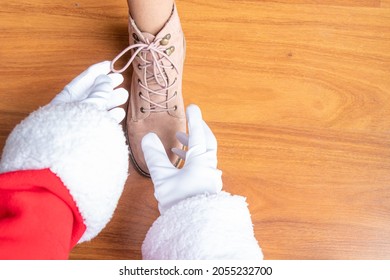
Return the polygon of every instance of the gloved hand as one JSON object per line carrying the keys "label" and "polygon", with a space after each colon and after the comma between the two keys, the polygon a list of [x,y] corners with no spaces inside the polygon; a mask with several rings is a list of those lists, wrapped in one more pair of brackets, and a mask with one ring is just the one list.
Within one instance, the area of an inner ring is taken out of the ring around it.
{"label": "gloved hand", "polygon": [[179,169],[173,166],[166,153],[163,145],[157,135],[153,133],[146,134],[142,141],[142,147],[145,158],[155,189],[155,196],[158,202],[158,206],[161,214],[174,205],[184,199],[201,194],[214,194],[222,191],[222,172],[217,169],[217,142],[215,137],[207,124],[203,121],[200,109],[195,105],[191,105],[187,107],[187,114],[189,135],[180,132],[176,135],[179,141],[184,145],[188,147],[188,151],[173,149],[173,152],[186,161],[183,168]]}
{"label": "gloved hand", "polygon": [[104,61],[99,63],[98,63],[91,66],[68,84],[51,102],[51,104],[56,104],[74,102],[88,103],[93,104],[100,110],[108,110],[110,115],[119,123],[125,118],[125,112],[123,108],[115,108],[127,102],[128,96],[128,92],[123,88],[114,89],[124,81],[122,74],[110,74],[110,61]]}

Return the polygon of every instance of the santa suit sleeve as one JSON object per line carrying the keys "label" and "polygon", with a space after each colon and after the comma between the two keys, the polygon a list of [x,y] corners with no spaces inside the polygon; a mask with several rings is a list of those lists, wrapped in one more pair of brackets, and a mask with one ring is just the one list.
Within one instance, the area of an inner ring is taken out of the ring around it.
{"label": "santa suit sleeve", "polygon": [[226,192],[220,192],[219,194],[209,195],[200,195],[188,198],[176,204],[163,213],[154,223],[148,232],[142,246],[142,254],[144,259],[216,260],[246,260],[253,259],[258,260],[264,258],[261,249],[255,237],[249,210],[245,198],[241,196],[232,195]]}
{"label": "santa suit sleeve", "polygon": [[123,189],[128,170],[128,150],[121,126],[105,111],[98,110],[92,104],[69,103],[65,104],[48,105],[34,112],[17,126],[7,139],[0,162],[0,259],[66,259],[71,249],[78,243],[92,239],[104,228],[111,218]]}

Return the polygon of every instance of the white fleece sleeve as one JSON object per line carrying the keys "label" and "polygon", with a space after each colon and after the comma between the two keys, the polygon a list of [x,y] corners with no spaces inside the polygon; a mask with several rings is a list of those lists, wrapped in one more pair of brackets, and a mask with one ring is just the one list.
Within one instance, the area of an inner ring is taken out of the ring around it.
{"label": "white fleece sleeve", "polygon": [[87,228],[79,242],[89,240],[96,236],[105,226],[111,218],[123,189],[128,174],[128,149],[122,128],[110,116],[107,111],[98,110],[92,104],[70,103],[54,105],[50,104],[37,110],[16,126],[8,138],[5,145],[0,163],[0,173],[19,170],[34,170],[48,168],[60,178],[69,191],[77,205]]}
{"label": "white fleece sleeve", "polygon": [[214,195],[200,195],[184,200],[173,206],[157,219],[149,230],[143,243],[142,248],[142,254],[144,259],[166,259],[193,260],[197,259],[204,260],[217,260],[228,259],[233,260],[244,259],[262,259],[263,255],[257,241],[254,236],[253,226],[245,198],[241,196],[234,196],[226,192],[222,192]]}

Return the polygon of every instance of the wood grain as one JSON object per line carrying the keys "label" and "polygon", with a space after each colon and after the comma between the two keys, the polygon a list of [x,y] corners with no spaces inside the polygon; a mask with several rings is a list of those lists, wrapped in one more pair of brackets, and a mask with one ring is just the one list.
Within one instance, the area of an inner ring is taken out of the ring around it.
{"label": "wood grain", "polygon": [[381,3],[381,7],[384,8],[390,8],[390,1],[388,0],[382,0],[380,1]]}
{"label": "wood grain", "polygon": [[[195,103],[201,106],[204,115],[219,140],[219,166],[223,171],[224,188],[228,191],[246,196],[251,211],[257,237],[267,259],[390,259],[390,73],[390,2],[375,0],[358,1],[344,0],[316,1],[312,0],[274,1],[184,0],[177,2],[187,40],[187,53],[184,77],[184,96],[186,104]],[[76,1],[12,0],[3,3],[0,12],[0,147],[4,146],[5,140],[12,128],[32,111],[48,102],[62,87],[87,66],[100,60],[111,59],[127,44],[127,1],[114,0],[107,3],[88,0]],[[151,181],[137,174],[131,166],[129,178],[113,219],[95,240],[76,246],[71,255],[71,259],[141,259],[141,244],[148,229],[158,215]]]}

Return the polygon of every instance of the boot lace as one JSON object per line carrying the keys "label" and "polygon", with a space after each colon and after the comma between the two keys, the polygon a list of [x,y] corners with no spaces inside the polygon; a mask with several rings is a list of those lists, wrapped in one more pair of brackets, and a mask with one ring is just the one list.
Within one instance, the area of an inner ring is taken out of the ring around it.
{"label": "boot lace", "polygon": [[[138,80],[139,85],[149,93],[149,98],[145,96],[140,92],[139,94],[140,98],[151,104],[150,109],[141,107],[141,112],[162,112],[173,111],[177,109],[178,106],[168,107],[168,103],[178,95],[176,91],[172,96],[168,98],[169,90],[174,87],[177,81],[176,77],[172,83],[169,83],[168,78],[165,72],[165,69],[174,69],[178,74],[178,69],[167,53],[168,48],[160,43],[163,38],[158,39],[151,42],[146,38],[145,42],[138,42],[135,44],[129,46],[116,56],[111,63],[111,71],[115,73],[122,73],[130,66],[137,56],[141,59],[142,63],[137,66],[140,70],[144,69],[147,71],[143,71],[145,84]],[[115,69],[115,63],[128,52],[134,50],[133,54],[124,67],[119,70]],[[164,101],[158,102],[153,101],[153,96],[164,96]],[[150,54],[151,61],[147,60],[147,52]],[[158,85],[157,89],[151,89],[152,85]],[[170,65],[164,65],[164,61],[168,61]],[[146,54],[145,57],[141,54]]]}

